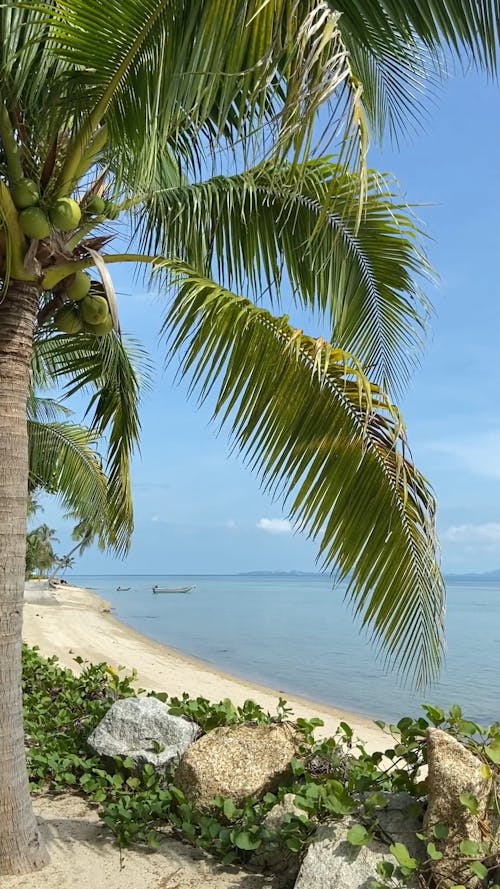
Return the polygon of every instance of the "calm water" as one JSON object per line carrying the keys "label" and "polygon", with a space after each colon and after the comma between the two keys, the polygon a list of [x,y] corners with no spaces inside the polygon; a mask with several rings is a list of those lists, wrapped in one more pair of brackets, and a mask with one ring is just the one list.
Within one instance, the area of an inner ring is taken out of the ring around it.
{"label": "calm water", "polygon": [[[459,702],[469,717],[484,723],[500,720],[500,583],[464,581],[448,583],[447,645],[446,662],[438,683],[423,696],[415,695],[398,685],[396,676],[382,672],[368,643],[362,639],[343,601],[343,588],[320,576],[279,577],[221,576],[70,576],[71,582],[93,589],[113,604],[117,617],[141,633],[230,673],[277,689],[380,718],[394,720],[406,714],[417,715],[422,700],[446,707]],[[190,595],[153,595],[151,588],[156,583],[161,586],[197,585]],[[116,592],[116,586],[131,587],[129,592]]]}

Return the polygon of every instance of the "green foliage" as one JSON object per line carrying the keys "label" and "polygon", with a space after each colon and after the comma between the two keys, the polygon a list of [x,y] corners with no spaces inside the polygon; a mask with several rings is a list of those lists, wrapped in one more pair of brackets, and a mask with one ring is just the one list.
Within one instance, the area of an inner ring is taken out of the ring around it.
{"label": "green foliage", "polygon": [[48,575],[58,562],[58,558],[55,553],[53,547],[53,543],[57,541],[54,530],[49,528],[45,523],[28,532],[26,539],[25,576],[29,578],[35,575],[41,576]]}
{"label": "green foliage", "polygon": [[[284,721],[291,711],[286,705],[286,700],[279,698],[276,714],[272,715],[264,711],[262,707],[252,700],[248,700],[240,707],[235,705],[227,698],[217,704],[212,704],[207,698],[199,697],[192,699],[186,692],[180,699],[176,697],[168,698],[167,694],[155,693],[155,696],[169,704],[169,712],[173,715],[185,717],[197,723],[207,732],[219,726],[246,723],[267,724]],[[306,728],[304,720],[304,733]]]}
{"label": "green foliage", "polygon": [[372,836],[363,825],[357,824],[350,828],[347,834],[347,839],[350,844],[354,846],[360,846],[368,844],[372,838]]}
{"label": "green foliage", "polygon": [[[313,731],[322,720],[297,720],[304,739],[298,757],[292,761],[291,775],[275,792],[237,804],[234,799],[215,796],[210,810],[199,812],[173,783],[173,770],[158,774],[150,764],[139,767],[130,759],[102,760],[89,749],[86,739],[116,699],[137,694],[133,688],[134,674],[124,675],[102,664],[90,665],[76,658],[81,670],[79,677],[59,665],[56,658],[42,659],[36,649],[24,648],[23,682],[28,769],[32,791],[77,792],[98,806],[100,816],[122,847],[135,842],[155,849],[166,832],[216,856],[225,863],[249,863],[255,850],[273,850],[279,854],[303,855],[319,823],[353,818],[346,840],[357,848],[374,840],[387,844],[387,860],[378,866],[373,883],[374,889],[387,889],[407,885],[418,875],[419,885],[428,886],[429,863],[442,860],[441,842],[449,837],[448,824],[434,824],[430,835],[418,834],[425,844],[427,860],[417,861],[402,842],[394,841],[380,828],[378,814],[388,805],[388,793],[408,792],[415,800],[411,813],[421,819],[427,791],[421,772],[426,763],[426,731],[433,723],[454,735],[482,760],[489,776],[495,767],[487,752],[499,739],[500,725],[484,728],[463,718],[459,706],[447,712],[426,705],[426,718],[404,718],[395,725],[380,724],[387,732],[387,748],[370,754],[360,742],[353,748],[353,729],[343,722],[333,737],[313,741]],[[204,697],[192,698],[187,694],[170,698],[166,692],[156,692],[172,714],[195,720],[207,732],[220,725],[271,724],[291,718],[285,699],[280,698],[274,715],[249,699],[240,707],[225,699],[213,705]],[[460,844],[461,860],[456,875],[466,887],[472,878],[486,879],[493,870],[490,845],[464,839]],[[265,815],[288,794],[293,794],[296,811],[285,815],[278,831],[266,826]],[[461,803],[470,814],[477,810],[477,802],[465,793]],[[492,794],[491,811],[500,815],[498,802]]]}
{"label": "green foliage", "polygon": [[[77,344],[71,344],[69,336],[54,336],[52,331],[41,331],[35,339],[31,371],[32,391],[28,406],[28,424],[30,451],[30,489],[40,488],[56,495],[75,520],[91,530],[101,548],[109,547],[119,554],[126,552],[130,544],[133,527],[133,511],[130,488],[130,459],[138,441],[140,426],[138,415],[139,393],[150,386],[152,364],[135,340],[121,338],[114,334],[103,339],[87,334],[79,335]],[[34,393],[58,386],[66,401],[83,388],[89,397],[86,417],[88,428],[68,422],[56,422],[60,413],[71,413],[61,403],[38,397]],[[104,449],[102,456],[95,451],[97,444]]]}
{"label": "green foliage", "polygon": [[56,657],[45,660],[38,655],[37,650],[23,646],[23,673],[24,719],[31,790],[46,788],[58,792],[77,785],[93,799],[106,783],[107,779],[100,760],[94,756],[86,742],[87,737],[103,717],[115,699],[135,695],[131,685],[134,676],[118,679],[109,672],[105,664],[94,666],[84,664],[80,658],[75,659],[83,666],[82,674],[77,676],[71,671],[60,666]]}

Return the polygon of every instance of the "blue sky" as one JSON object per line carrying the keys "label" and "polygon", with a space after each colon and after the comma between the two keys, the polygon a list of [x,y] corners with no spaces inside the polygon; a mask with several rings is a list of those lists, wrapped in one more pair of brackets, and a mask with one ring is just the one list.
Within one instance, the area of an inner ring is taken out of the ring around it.
{"label": "blue sky", "polygon": [[[414,459],[430,479],[437,494],[444,571],[489,570],[500,566],[500,371],[498,363],[500,327],[498,268],[500,253],[500,118],[499,87],[474,73],[451,77],[435,103],[423,130],[396,150],[387,145],[371,153],[371,165],[396,174],[407,201],[424,205],[417,211],[429,237],[428,252],[441,277],[440,286],[428,290],[436,310],[422,362],[402,403]],[[256,569],[315,570],[315,546],[309,541],[293,533],[280,506],[261,494],[256,479],[236,456],[230,456],[224,432],[218,438],[209,422],[209,410],[186,401],[186,387],[173,385],[173,371],[164,368],[164,351],[158,335],[162,319],[161,299],[134,282],[130,269],[112,270],[119,295],[122,329],[140,339],[156,363],[154,390],[143,397],[141,455],[134,460],[133,477],[136,529],[131,551],[125,563],[92,549],[77,561],[76,573],[229,573]],[[45,499],[45,511],[40,518],[57,529],[61,554],[70,548],[69,533],[56,504]]]}

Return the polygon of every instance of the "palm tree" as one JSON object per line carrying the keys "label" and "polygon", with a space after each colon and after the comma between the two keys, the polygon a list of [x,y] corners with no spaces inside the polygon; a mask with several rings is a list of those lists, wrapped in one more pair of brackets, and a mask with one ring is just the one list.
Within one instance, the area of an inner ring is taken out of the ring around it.
{"label": "palm tree", "polygon": [[[392,119],[401,114],[439,41],[466,46],[478,62],[493,68],[499,0],[464,0],[446,4],[364,0],[349,5],[341,18],[322,0],[108,0],[27,0],[0,7],[0,193],[2,298],[0,304],[0,544],[3,568],[0,588],[0,873],[34,869],[47,861],[31,811],[22,751],[20,652],[28,460],[26,414],[33,332],[61,329],[69,335],[55,348],[78,369],[85,336],[108,338],[119,322],[109,266],[118,262],[140,262],[175,293],[165,320],[170,352],[202,398],[212,393],[215,419],[231,428],[233,439],[269,489],[286,498],[295,523],[318,541],[321,561],[349,578],[349,596],[388,658],[423,681],[436,670],[441,645],[442,583],[435,552],[433,494],[409,458],[402,424],[391,398],[411,372],[424,326],[425,306],[416,277],[427,269],[415,223],[387,179],[365,169],[368,133],[386,123],[389,95]],[[332,328],[331,342],[307,336],[283,317],[282,286],[288,282],[294,302],[321,311]],[[330,104],[330,142],[338,159],[313,157],[318,108]],[[124,231],[122,219],[132,219],[133,248],[110,248],[112,236]],[[95,425],[106,421],[110,408],[105,392],[95,403]],[[202,178],[212,166],[214,174],[231,166],[233,175]],[[396,34],[396,55],[382,50]],[[411,22],[402,10],[414,6]],[[110,437],[111,455],[120,446]]]}
{"label": "palm tree", "polygon": [[67,555],[57,558],[57,569],[61,571],[63,575],[67,569],[73,567],[75,563],[75,557],[71,556],[71,553],[68,553]]}
{"label": "palm tree", "polygon": [[55,537],[55,529],[51,529],[47,524],[44,523],[28,533],[26,545],[26,576],[29,577],[36,571],[41,576],[51,570],[57,559],[53,549],[53,544],[59,540]]}
{"label": "palm tree", "polygon": [[[78,555],[82,555],[93,543],[97,533],[94,524],[87,519],[80,519],[74,527],[72,534],[72,538],[76,543],[67,554],[58,560],[59,567],[66,569],[73,566],[75,561],[74,553],[78,553]],[[78,513],[70,513],[64,518],[78,518]],[[104,550],[104,545],[101,539],[99,539],[99,547]]]}

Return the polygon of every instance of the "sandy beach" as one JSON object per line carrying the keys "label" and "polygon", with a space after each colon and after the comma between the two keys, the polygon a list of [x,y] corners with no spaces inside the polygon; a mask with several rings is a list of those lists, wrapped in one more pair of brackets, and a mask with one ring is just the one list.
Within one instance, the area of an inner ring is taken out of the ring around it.
{"label": "sandy beach", "polygon": [[[271,712],[275,711],[280,691],[259,686],[231,676],[148,639],[124,625],[113,616],[107,602],[87,590],[65,585],[45,593],[27,592],[24,613],[24,640],[46,656],[57,655],[61,663],[77,671],[76,655],[94,663],[105,662],[114,668],[123,667],[137,670],[137,687],[180,695],[185,691],[194,696],[201,695],[215,702],[227,697],[239,705],[250,697]],[[271,884],[261,875],[250,875],[235,868],[223,868],[196,850],[172,840],[165,841],[160,852],[153,854],[132,850],[121,854],[92,808],[78,797],[37,799],[35,806],[51,855],[51,864],[39,874],[2,878],[4,889],[73,889],[75,882],[101,889],[190,889],[207,884],[214,889],[258,889]],[[287,701],[297,717],[319,716],[326,724],[316,734],[332,735],[341,720],[348,722],[370,750],[387,747],[387,737],[366,717],[329,707],[286,694]]]}

